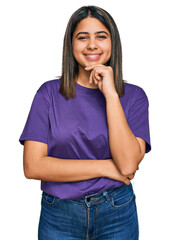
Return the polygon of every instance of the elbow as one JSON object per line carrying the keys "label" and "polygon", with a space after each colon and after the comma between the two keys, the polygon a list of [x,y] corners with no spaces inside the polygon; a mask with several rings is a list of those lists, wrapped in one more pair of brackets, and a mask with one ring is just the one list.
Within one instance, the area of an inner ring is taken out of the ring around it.
{"label": "elbow", "polygon": [[133,165],[132,167],[128,166],[128,167],[120,169],[121,174],[124,176],[128,176],[134,174],[135,174],[136,170],[137,172],[138,166],[134,167]]}
{"label": "elbow", "polygon": [[141,150],[139,154],[139,151],[135,152],[137,153],[130,154],[128,157],[127,155],[122,157],[122,159],[126,159],[123,161],[118,161],[121,162],[121,165],[119,165],[119,169],[122,175],[127,176],[134,174],[135,174],[135,173],[138,169],[139,164],[142,160],[144,156],[144,152],[143,154]]}
{"label": "elbow", "polygon": [[130,160],[130,161],[127,160],[125,165],[125,163],[121,166],[119,168],[120,171],[123,176],[128,176],[136,173],[136,172],[139,168],[138,169],[139,164],[142,159],[140,159],[142,158],[138,159],[136,157],[134,161]]}
{"label": "elbow", "polygon": [[36,159],[36,161],[29,161],[28,159],[24,159],[24,174],[27,179],[30,179],[41,180],[42,175],[41,177],[42,170],[41,172],[41,167],[39,167],[43,164],[40,164],[39,159]]}
{"label": "elbow", "polygon": [[33,179],[30,175],[24,172],[24,174],[25,178],[29,179]]}
{"label": "elbow", "polygon": [[23,162],[23,166],[24,174],[27,179],[35,179],[39,180],[39,176],[41,175],[42,171],[41,172],[42,166],[42,158],[45,154],[46,157],[47,148],[47,144],[43,144],[39,142],[33,141],[25,141],[24,146]]}
{"label": "elbow", "polygon": [[28,179],[33,179],[34,177],[33,178],[33,173],[31,169],[27,166],[24,166],[24,176]]}
{"label": "elbow", "polygon": [[32,164],[34,163],[30,163],[29,161],[29,163],[25,161],[24,164],[24,174],[27,179],[37,179],[36,173],[35,169],[36,169],[34,165]]}

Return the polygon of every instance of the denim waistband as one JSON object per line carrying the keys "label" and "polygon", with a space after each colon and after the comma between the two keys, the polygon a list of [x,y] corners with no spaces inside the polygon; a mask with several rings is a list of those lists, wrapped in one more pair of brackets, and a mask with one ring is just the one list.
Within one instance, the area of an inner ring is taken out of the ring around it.
{"label": "denim waistband", "polygon": [[116,193],[117,194],[121,191],[133,191],[133,188],[131,182],[130,185],[126,185],[124,184],[119,187],[115,188],[110,188],[103,191],[99,193],[96,193],[84,196],[83,198],[70,200],[66,200],[62,199],[52,196],[51,195],[44,192],[43,193],[44,197],[46,198],[50,196],[53,198],[52,202],[55,202],[56,199],[58,199],[58,201],[67,201],[71,203],[71,202],[77,204],[84,204],[88,207],[90,207],[90,206],[104,202],[110,203],[109,202],[116,197]]}
{"label": "denim waistband", "polygon": [[132,185],[131,184],[127,186],[128,185],[123,184],[122,186],[115,188],[111,188],[106,190],[102,192],[89,195],[87,195],[84,197],[80,199],[72,200],[70,200],[76,202],[80,203],[84,203],[89,207],[95,204],[96,204],[106,201],[106,202],[110,202],[114,196],[116,194],[124,188],[129,187],[127,188],[132,188]]}

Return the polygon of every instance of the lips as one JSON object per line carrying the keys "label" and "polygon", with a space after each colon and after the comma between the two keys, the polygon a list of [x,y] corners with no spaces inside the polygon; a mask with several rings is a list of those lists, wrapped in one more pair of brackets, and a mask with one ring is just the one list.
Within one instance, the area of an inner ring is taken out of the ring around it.
{"label": "lips", "polygon": [[92,61],[94,61],[99,60],[102,54],[103,53],[96,54],[98,53],[94,54],[84,54],[84,56],[85,56],[87,60]]}

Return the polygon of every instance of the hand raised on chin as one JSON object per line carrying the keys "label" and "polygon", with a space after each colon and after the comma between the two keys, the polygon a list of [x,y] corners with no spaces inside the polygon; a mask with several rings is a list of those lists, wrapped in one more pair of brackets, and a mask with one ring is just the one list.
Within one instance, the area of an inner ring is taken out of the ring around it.
{"label": "hand raised on chin", "polygon": [[113,70],[110,66],[106,66],[101,64],[96,64],[86,67],[85,68],[86,71],[91,71],[89,79],[89,83],[91,83],[92,85],[93,82],[98,85],[98,86],[100,90],[106,98],[110,95],[111,95],[117,94],[115,87],[114,81]]}

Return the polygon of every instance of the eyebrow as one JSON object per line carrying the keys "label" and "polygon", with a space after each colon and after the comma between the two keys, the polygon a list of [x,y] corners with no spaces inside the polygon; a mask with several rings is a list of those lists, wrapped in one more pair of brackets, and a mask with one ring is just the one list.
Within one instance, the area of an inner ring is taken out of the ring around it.
{"label": "eyebrow", "polygon": [[[80,32],[78,33],[77,33],[75,37],[76,37],[81,34],[86,34],[86,35],[90,33],[86,32]],[[109,34],[105,31],[99,31],[94,34],[97,34],[104,33],[108,35],[109,37]]]}

